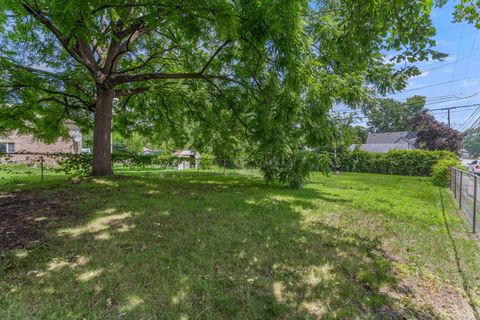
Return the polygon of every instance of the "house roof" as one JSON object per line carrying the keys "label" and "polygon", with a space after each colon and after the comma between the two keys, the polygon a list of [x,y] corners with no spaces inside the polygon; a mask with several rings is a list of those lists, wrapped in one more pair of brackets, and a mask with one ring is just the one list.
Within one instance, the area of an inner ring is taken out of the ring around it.
{"label": "house roof", "polygon": [[398,144],[396,143],[406,144],[410,143],[411,144],[415,143],[417,136],[417,132],[407,131],[403,131],[399,132],[375,133],[369,133],[365,144]]}
{"label": "house roof", "polygon": [[68,121],[66,122],[65,123],[66,127],[70,130],[68,131],[81,131],[79,127],[74,123],[72,121]]}
{"label": "house roof", "polygon": [[178,150],[173,152],[173,155],[179,157],[186,157],[195,156],[195,157],[199,156],[199,153],[194,150]]}
{"label": "house roof", "polygon": [[392,150],[409,150],[413,148],[407,143],[376,143],[370,144],[366,143],[368,144],[362,144],[360,147],[361,150],[378,153],[386,153]]}

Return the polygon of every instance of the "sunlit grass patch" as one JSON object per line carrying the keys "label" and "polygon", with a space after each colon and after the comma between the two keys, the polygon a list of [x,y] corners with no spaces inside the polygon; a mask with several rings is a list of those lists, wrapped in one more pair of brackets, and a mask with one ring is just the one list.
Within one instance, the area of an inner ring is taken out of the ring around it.
{"label": "sunlit grass patch", "polygon": [[[67,206],[75,206],[80,212],[74,219],[57,221],[42,213],[50,224],[47,238],[21,249],[13,250],[0,260],[0,319],[66,319],[71,318],[138,319],[143,318],[184,319],[332,319],[379,318],[393,316],[409,318],[467,318],[472,315],[470,303],[475,304],[480,295],[477,275],[480,271],[477,243],[470,238],[446,190],[436,188],[425,178],[359,174],[345,174],[327,177],[315,174],[303,190],[293,191],[279,185],[266,184],[256,176],[217,176],[194,172],[175,172],[158,176],[140,171],[124,172],[125,176],[83,181],[79,184],[63,184],[38,192],[46,198],[61,194]],[[455,308],[443,303],[454,300]],[[451,230],[452,238],[446,231],[446,222]]]}

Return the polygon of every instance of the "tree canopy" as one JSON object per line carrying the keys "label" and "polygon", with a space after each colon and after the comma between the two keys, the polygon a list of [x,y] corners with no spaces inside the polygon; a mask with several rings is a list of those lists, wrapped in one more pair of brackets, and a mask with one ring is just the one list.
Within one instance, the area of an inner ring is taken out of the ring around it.
{"label": "tree canopy", "polygon": [[[414,66],[394,67],[400,61],[412,62],[438,57],[432,37],[435,33],[430,19],[431,1],[282,0],[274,1],[185,0],[139,1],[135,0],[31,1],[4,0],[0,4],[0,134],[13,131],[28,132],[49,142],[66,133],[65,120],[72,120],[86,130],[93,130],[93,175],[111,174],[110,155],[111,128],[127,136],[133,132],[145,136],[168,136],[179,146],[233,149],[238,140],[248,145],[247,151],[269,179],[278,178],[286,182],[299,178],[298,171],[307,147],[326,146],[334,140],[327,114],[333,104],[342,102],[355,107],[376,93],[392,92],[405,87],[408,77],[420,74]],[[385,52],[397,52],[392,61],[385,61]]]}
{"label": "tree canopy", "polygon": [[374,132],[385,132],[406,131],[411,130],[410,119],[423,109],[425,104],[425,97],[421,96],[414,96],[409,98],[404,102],[388,98],[382,98],[376,99],[366,104],[362,107],[364,114],[369,118],[367,123],[369,131]]}

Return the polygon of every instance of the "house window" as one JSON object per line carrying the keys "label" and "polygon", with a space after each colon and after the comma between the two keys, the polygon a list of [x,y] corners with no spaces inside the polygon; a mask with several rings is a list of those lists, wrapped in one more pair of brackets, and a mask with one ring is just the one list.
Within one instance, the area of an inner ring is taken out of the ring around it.
{"label": "house window", "polygon": [[0,153],[14,153],[15,151],[15,143],[12,143],[0,142]]}

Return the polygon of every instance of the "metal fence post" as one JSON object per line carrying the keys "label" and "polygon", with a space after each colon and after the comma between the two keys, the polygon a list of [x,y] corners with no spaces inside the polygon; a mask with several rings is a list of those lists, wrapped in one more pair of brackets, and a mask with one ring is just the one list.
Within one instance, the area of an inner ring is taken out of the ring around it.
{"label": "metal fence post", "polygon": [[476,221],[477,203],[477,177],[475,174],[474,179],[474,194],[473,211],[473,233],[476,233]]}
{"label": "metal fence post", "polygon": [[457,198],[457,172],[456,168],[453,168],[454,174],[454,188],[453,193],[454,191],[454,197]]}
{"label": "metal fence post", "polygon": [[43,184],[44,180],[44,161],[43,154],[40,159],[41,175],[41,181]]}
{"label": "metal fence post", "polygon": [[453,193],[454,189],[455,181],[454,178],[454,168],[452,167],[450,167],[450,188]]}
{"label": "metal fence post", "polygon": [[463,208],[462,207],[462,192],[463,176],[463,171],[460,171],[460,179],[459,196],[459,209]]}

